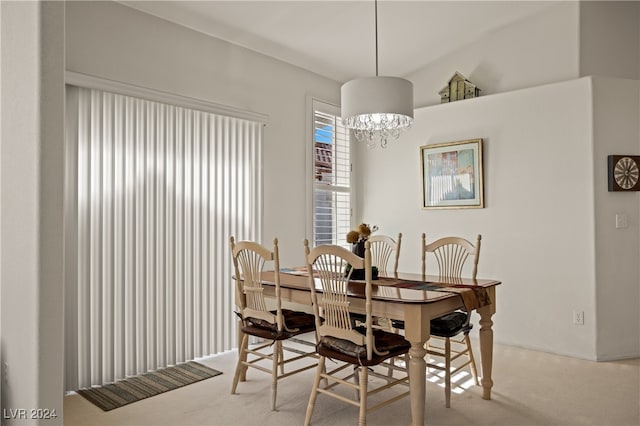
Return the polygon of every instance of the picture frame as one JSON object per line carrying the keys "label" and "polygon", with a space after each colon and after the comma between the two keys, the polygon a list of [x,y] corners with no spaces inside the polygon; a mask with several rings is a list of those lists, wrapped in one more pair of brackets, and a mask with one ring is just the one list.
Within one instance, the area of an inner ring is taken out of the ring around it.
{"label": "picture frame", "polygon": [[422,179],[422,209],[431,209],[484,208],[483,179],[482,139],[472,139],[467,140],[420,146]]}

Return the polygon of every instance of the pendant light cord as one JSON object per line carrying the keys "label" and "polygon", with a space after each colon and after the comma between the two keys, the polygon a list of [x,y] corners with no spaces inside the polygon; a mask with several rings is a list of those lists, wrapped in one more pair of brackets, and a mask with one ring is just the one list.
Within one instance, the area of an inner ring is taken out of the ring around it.
{"label": "pendant light cord", "polygon": [[376,77],[378,77],[378,18],[377,20],[378,14],[378,4],[377,0],[375,0],[375,50],[376,70]]}

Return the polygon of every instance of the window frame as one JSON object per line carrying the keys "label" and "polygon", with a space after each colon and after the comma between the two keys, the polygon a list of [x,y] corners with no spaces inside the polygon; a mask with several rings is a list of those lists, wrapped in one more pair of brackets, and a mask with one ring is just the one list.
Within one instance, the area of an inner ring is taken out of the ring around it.
{"label": "window frame", "polygon": [[[306,202],[307,210],[306,232],[305,233],[307,239],[314,245],[316,240],[315,230],[316,192],[317,187],[315,179],[315,142],[314,138],[315,126],[315,111],[333,115],[339,120],[341,116],[341,111],[339,106],[310,96],[307,99],[306,118],[307,116],[306,143],[306,164],[307,192]],[[350,213],[349,222],[350,228],[353,228],[356,215],[356,183],[355,174],[356,168],[353,156],[354,150],[353,138],[350,131],[349,133],[350,179],[348,192],[350,205]],[[336,244],[346,247],[350,246],[346,241],[346,234],[343,239],[339,234]],[[327,189],[331,190],[328,185]]]}

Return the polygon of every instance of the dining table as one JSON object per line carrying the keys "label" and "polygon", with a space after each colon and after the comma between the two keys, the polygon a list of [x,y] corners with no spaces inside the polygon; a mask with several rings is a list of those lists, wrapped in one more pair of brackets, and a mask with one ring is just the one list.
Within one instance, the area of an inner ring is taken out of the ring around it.
{"label": "dining table", "polygon": [[[372,316],[404,321],[404,335],[411,345],[409,352],[409,382],[412,425],[424,425],[425,417],[426,375],[426,343],[430,336],[430,320],[459,309],[474,310],[479,314],[479,340],[480,344],[482,397],[487,400],[491,399],[492,379],[493,345],[492,317],[496,311],[496,288],[501,282],[494,279],[477,279],[463,278],[449,279],[436,276],[408,273],[397,273],[390,275],[380,275],[377,279],[372,281]],[[311,295],[309,278],[306,266],[280,269],[280,292],[281,300],[311,306]],[[365,290],[364,281],[352,280],[348,283],[350,310],[356,313],[365,314]],[[275,271],[263,271],[262,276],[263,294],[268,297],[275,297]],[[323,291],[318,278],[314,278],[314,284],[318,292]]]}

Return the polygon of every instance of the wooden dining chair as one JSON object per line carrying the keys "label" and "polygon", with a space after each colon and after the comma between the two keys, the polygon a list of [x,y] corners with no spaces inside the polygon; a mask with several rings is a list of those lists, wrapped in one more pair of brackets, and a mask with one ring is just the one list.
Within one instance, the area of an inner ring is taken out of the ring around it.
{"label": "wooden dining chair", "polygon": [[[391,358],[402,355],[406,357],[411,345],[403,336],[372,327],[371,243],[366,241],[364,259],[344,248],[336,245],[324,245],[309,249],[309,242],[305,240],[305,250],[313,308],[315,316],[318,339],[317,351],[320,357],[305,419],[305,426],[310,424],[318,394],[323,394],[353,405],[359,408],[358,425],[365,425],[367,412],[375,410],[409,395],[409,391],[400,394],[396,393],[373,406],[368,406],[367,402],[369,395],[384,391],[396,385],[408,385],[408,375],[405,369],[400,377],[390,377],[375,370],[377,366],[381,366]],[[364,305],[366,318],[364,326],[353,327],[350,318],[349,291],[364,295]],[[365,269],[365,282],[349,283],[351,274],[354,269]],[[339,386],[357,390],[357,398],[352,399],[333,390]],[[342,363],[331,370],[326,370],[326,358]],[[370,375],[383,379],[385,383],[376,385],[368,379]],[[316,280],[320,285],[320,290],[316,289]],[[326,382],[326,386],[320,387],[321,381]],[[348,263],[353,266],[347,271]]]}
{"label": "wooden dining chair", "polygon": [[[399,233],[396,241],[391,236],[383,235],[373,235],[368,238],[371,250],[371,260],[372,266],[377,268],[379,273],[383,275],[397,274],[402,237],[402,233]],[[374,325],[381,326],[389,331],[393,330],[391,326],[391,321],[385,318],[374,318]],[[364,323],[365,319],[363,314],[352,313],[351,317],[355,325],[359,323]]]}
{"label": "wooden dining chair", "polygon": [[[230,242],[235,274],[235,283],[237,314],[240,318],[240,327],[242,336],[238,352],[238,359],[231,389],[231,394],[235,394],[239,379],[245,376],[249,367],[272,375],[271,394],[271,409],[276,411],[276,404],[278,380],[315,367],[318,357],[314,350],[300,350],[301,345],[315,345],[293,337],[315,331],[315,317],[311,314],[281,308],[278,239],[273,240],[273,251],[255,242],[249,241],[237,241],[231,236]],[[269,309],[263,293],[262,274],[267,264],[273,264],[275,287],[275,309]],[[313,362],[304,363],[291,371],[285,371],[285,365],[307,357],[314,358]],[[254,336],[262,341],[255,346],[249,346],[249,336]],[[296,340],[298,347],[283,346],[285,340]],[[285,359],[285,351],[296,354]],[[270,365],[264,366],[266,360]]]}
{"label": "wooden dining chair", "polygon": [[[395,274],[397,273],[399,260],[402,236],[402,233],[399,233],[396,241],[392,237],[385,235],[371,235],[368,240],[370,243],[371,251],[372,265],[378,268],[379,273],[386,275],[391,273]],[[393,258],[393,263],[390,262]]]}
{"label": "wooden dining chair", "polygon": [[[469,364],[474,383],[479,386],[477,370],[469,337],[469,333],[472,328],[471,320],[471,312],[459,310],[431,320],[430,338],[428,342],[427,353],[436,359],[428,359],[427,368],[444,371],[445,395],[446,407],[450,407],[451,387],[451,377]],[[481,235],[477,236],[475,245],[463,238],[457,237],[447,237],[438,239],[428,244],[426,242],[426,235],[422,233],[422,273],[423,277],[427,275],[427,255],[432,253],[438,266],[439,277],[453,284],[460,282],[465,264],[469,257],[473,260],[473,267],[470,278],[476,279],[481,241]],[[437,363],[438,359],[443,359],[445,364]]]}

